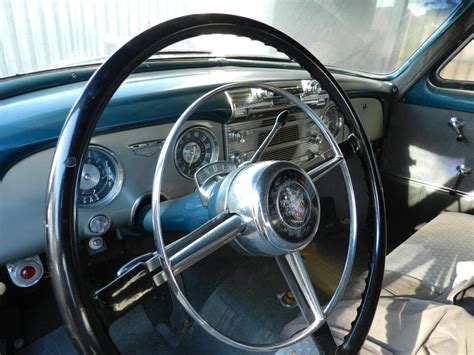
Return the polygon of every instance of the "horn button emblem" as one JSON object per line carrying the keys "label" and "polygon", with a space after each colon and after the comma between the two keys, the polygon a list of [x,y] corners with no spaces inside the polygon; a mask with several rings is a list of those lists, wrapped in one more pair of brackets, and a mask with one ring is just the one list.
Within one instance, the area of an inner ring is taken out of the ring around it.
{"label": "horn button emblem", "polygon": [[277,200],[277,207],[282,220],[291,228],[301,228],[308,221],[310,208],[310,203],[308,194],[301,185],[295,182],[290,182],[281,187],[278,193]]}
{"label": "horn button emblem", "polygon": [[290,242],[299,243],[311,237],[317,227],[319,220],[319,201],[314,188],[306,178],[299,172],[295,170],[284,170],[277,175],[270,186],[268,198],[268,212],[270,216],[270,223],[280,237]]}

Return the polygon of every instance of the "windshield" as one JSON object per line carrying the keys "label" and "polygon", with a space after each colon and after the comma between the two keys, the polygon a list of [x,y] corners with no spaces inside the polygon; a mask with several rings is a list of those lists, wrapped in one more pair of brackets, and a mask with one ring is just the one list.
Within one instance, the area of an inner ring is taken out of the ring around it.
{"label": "windshield", "polygon": [[[462,0],[427,1],[423,0],[370,0],[358,1],[336,0],[240,0],[236,1],[190,0],[159,1],[153,0],[48,0],[42,1],[20,0],[1,0],[0,5],[0,78],[58,68],[102,62],[130,38],[155,24],[180,16],[196,13],[217,12],[234,14],[253,18],[273,26],[294,38],[311,51],[323,64],[346,69],[384,75],[396,71],[447,18]],[[166,57],[193,56],[249,56],[282,57],[276,51],[257,42],[231,36],[214,35],[200,37],[183,42],[167,49]]]}

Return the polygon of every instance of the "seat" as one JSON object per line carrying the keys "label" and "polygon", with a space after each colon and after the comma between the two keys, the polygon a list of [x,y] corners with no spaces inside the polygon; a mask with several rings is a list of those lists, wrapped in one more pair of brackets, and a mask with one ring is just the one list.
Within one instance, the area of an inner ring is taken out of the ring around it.
{"label": "seat", "polygon": [[[445,296],[452,288],[458,261],[474,261],[474,216],[461,213],[445,212],[429,222],[387,256],[383,287],[377,310],[367,339],[360,353],[435,354],[463,354],[474,353],[474,317],[461,307],[450,303]],[[356,315],[357,308],[360,303],[360,296],[364,288],[364,275],[350,282],[343,299],[328,319],[329,325],[337,343],[342,341]],[[284,328],[282,336],[287,336],[301,329],[305,321],[299,317]]]}
{"label": "seat", "polygon": [[447,212],[440,215],[424,226],[412,236],[389,254],[386,260],[386,270],[403,275],[409,276],[419,280],[425,285],[434,288],[440,293],[452,288],[453,282],[455,277],[456,265],[459,261],[474,261],[474,216],[462,213]]}

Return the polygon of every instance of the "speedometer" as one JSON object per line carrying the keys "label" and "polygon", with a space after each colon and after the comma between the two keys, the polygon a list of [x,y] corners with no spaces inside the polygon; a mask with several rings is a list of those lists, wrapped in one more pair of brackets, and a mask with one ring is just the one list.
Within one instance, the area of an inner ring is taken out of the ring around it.
{"label": "speedometer", "polygon": [[89,149],[84,160],[80,177],[78,202],[81,207],[90,207],[100,205],[109,202],[115,198],[120,190],[123,179],[123,173],[118,161],[110,151],[98,146],[92,146]]}
{"label": "speedometer", "polygon": [[216,161],[218,157],[218,147],[216,138],[212,132],[203,127],[194,127],[187,130],[179,137],[175,147],[174,158],[177,169],[182,175],[188,178],[192,178],[198,169],[207,164]]}

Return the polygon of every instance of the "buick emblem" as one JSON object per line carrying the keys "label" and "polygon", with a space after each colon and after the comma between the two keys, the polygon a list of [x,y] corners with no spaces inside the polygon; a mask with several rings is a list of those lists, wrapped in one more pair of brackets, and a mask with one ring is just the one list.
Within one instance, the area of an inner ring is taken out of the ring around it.
{"label": "buick emblem", "polygon": [[302,228],[307,222],[309,218],[311,206],[308,194],[302,185],[295,182],[291,182],[282,186],[278,194],[277,203],[278,209],[282,220],[289,226],[293,228]]}

